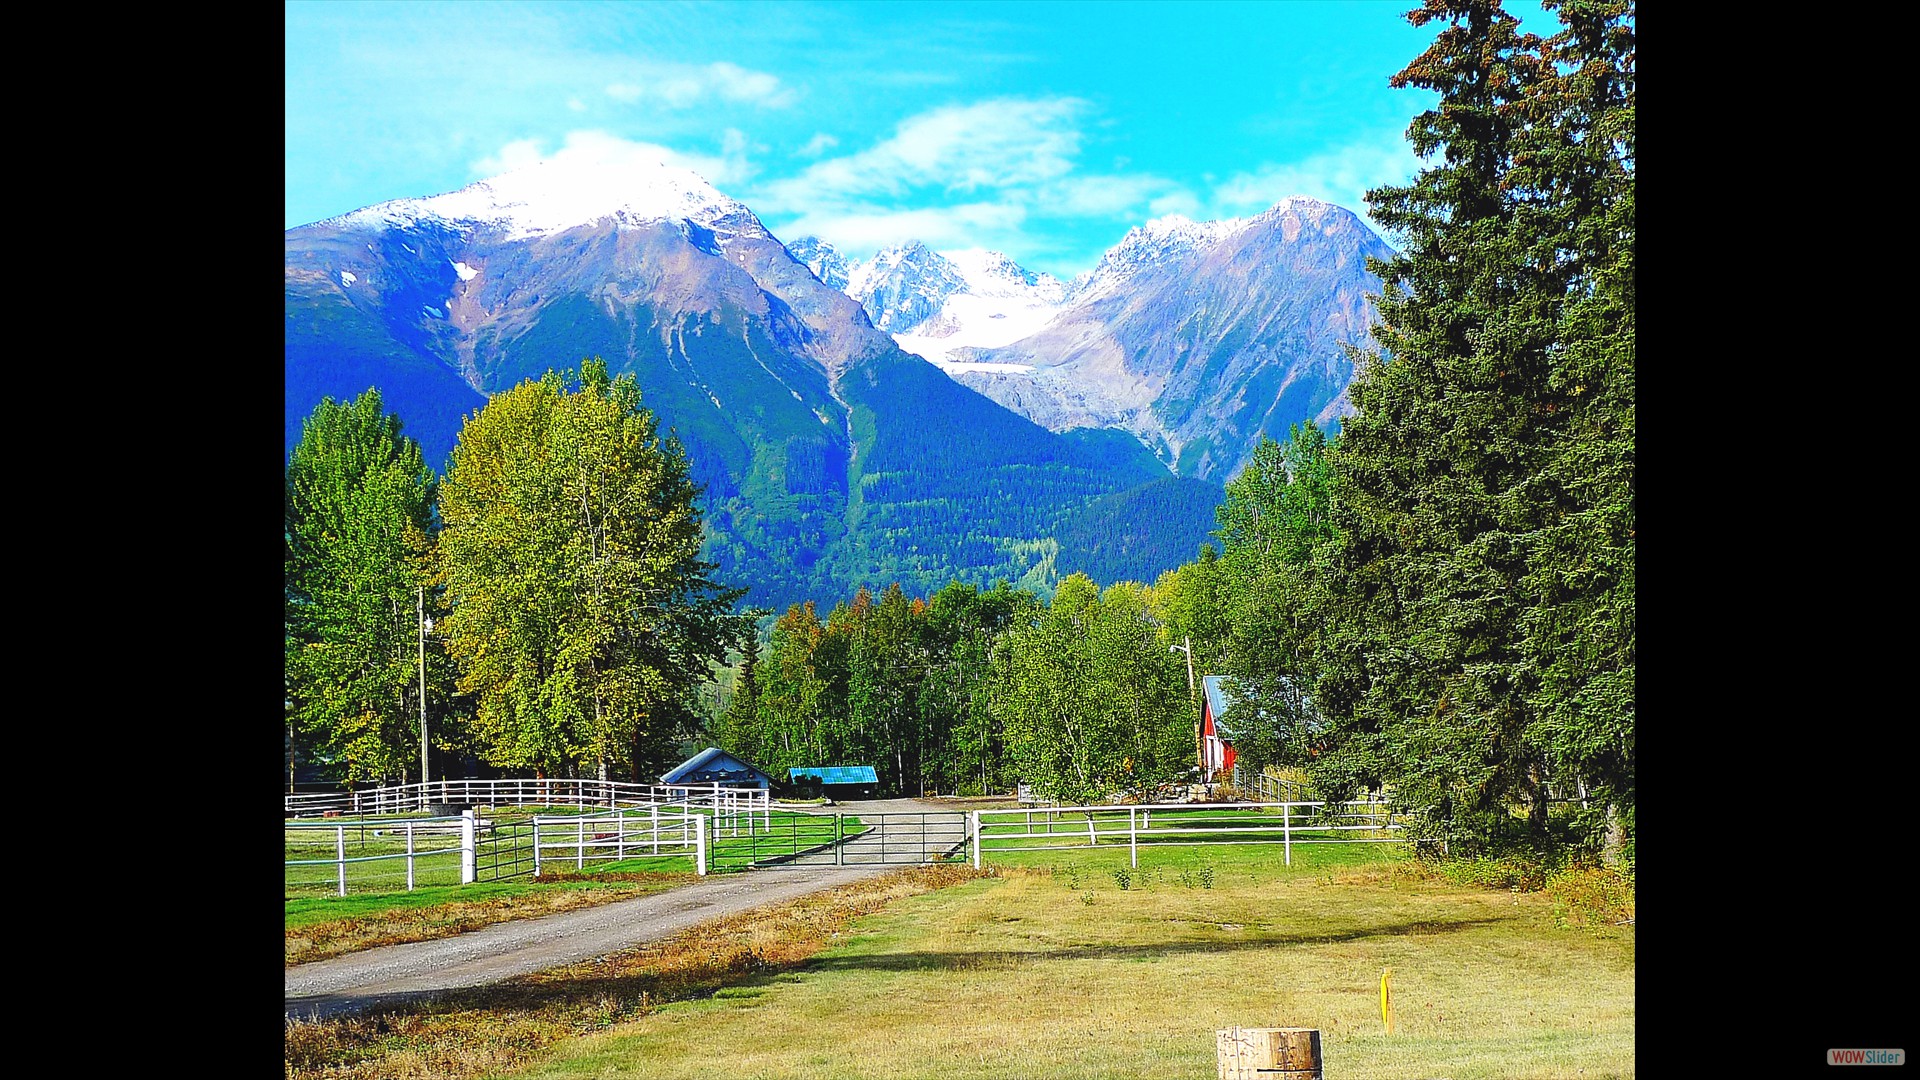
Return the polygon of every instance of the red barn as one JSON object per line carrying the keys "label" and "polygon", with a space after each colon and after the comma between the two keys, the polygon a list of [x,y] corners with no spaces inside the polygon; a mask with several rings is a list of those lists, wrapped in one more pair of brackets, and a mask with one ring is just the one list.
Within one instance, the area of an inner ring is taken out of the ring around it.
{"label": "red barn", "polygon": [[1202,783],[1212,783],[1220,776],[1231,776],[1236,756],[1233,744],[1234,733],[1222,723],[1221,719],[1234,700],[1224,686],[1223,676],[1203,676],[1202,712],[1198,737],[1198,752]]}

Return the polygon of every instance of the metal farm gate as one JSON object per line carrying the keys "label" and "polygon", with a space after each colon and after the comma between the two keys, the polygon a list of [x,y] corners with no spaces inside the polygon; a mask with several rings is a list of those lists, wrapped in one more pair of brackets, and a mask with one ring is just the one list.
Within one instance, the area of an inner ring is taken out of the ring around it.
{"label": "metal farm gate", "polygon": [[717,842],[709,859],[716,872],[756,869],[813,869],[883,865],[909,865],[970,859],[968,817],[964,812],[890,812],[856,811],[849,813],[794,813],[772,821],[770,830]]}
{"label": "metal farm gate", "polygon": [[497,881],[533,875],[535,867],[533,848],[533,826],[530,821],[508,824],[495,824],[479,829],[476,839],[475,881]]}

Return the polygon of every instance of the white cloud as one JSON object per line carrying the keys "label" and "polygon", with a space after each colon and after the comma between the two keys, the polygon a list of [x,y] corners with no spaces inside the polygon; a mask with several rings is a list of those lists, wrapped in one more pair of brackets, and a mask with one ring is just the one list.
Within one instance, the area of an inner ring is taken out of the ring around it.
{"label": "white cloud", "polygon": [[850,258],[865,258],[881,247],[917,238],[937,249],[981,246],[1006,247],[1010,238],[1017,238],[1027,213],[1024,206],[1002,202],[982,202],[932,208],[910,209],[865,208],[840,211],[823,210],[805,212],[779,231],[784,238],[814,235],[825,237]]}
{"label": "white cloud", "polygon": [[538,140],[525,139],[507,143],[497,154],[481,159],[473,164],[473,169],[477,176],[489,177],[532,165],[541,160],[543,155]]}
{"label": "white cloud", "polygon": [[1148,206],[1153,217],[1161,217],[1173,214],[1179,214],[1191,218],[1200,213],[1200,201],[1191,193],[1183,189],[1167,193],[1151,200]]}
{"label": "white cloud", "polygon": [[472,167],[477,177],[491,177],[546,160],[577,165],[601,165],[613,168],[636,162],[660,162],[692,170],[724,192],[728,185],[741,183],[752,175],[753,169],[746,156],[746,136],[730,128],[723,137],[721,153],[717,156],[685,152],[661,145],[627,140],[599,131],[575,131],[568,134],[562,147],[550,155],[544,154],[537,140],[520,140],[506,145],[496,154],[475,162]]}
{"label": "white cloud", "polygon": [[570,111],[577,112],[582,112],[586,111],[587,107],[583,101],[576,97],[568,99],[567,107]]}
{"label": "white cloud", "polygon": [[706,70],[709,83],[721,97],[727,100],[754,103],[775,107],[783,107],[792,103],[793,95],[789,89],[782,87],[777,77],[766,73],[747,70],[728,62],[710,64]]}
{"label": "white cloud", "polygon": [[1082,138],[1076,122],[1088,107],[1075,98],[1033,100],[1001,99],[969,105],[938,108],[902,121],[892,137],[864,151],[819,162],[796,177],[768,185],[766,195],[769,208],[804,211],[810,206],[881,195],[899,197],[916,188],[937,187],[951,194],[1032,184],[1064,175],[1072,169]]}
{"label": "white cloud", "polygon": [[1045,185],[1038,194],[1051,212],[1073,216],[1102,217],[1129,217],[1142,206],[1149,206],[1167,199],[1193,203],[1194,197],[1164,178],[1144,174],[1131,176],[1101,175],[1067,178]]}
{"label": "white cloud", "polygon": [[[987,247],[1030,260],[1061,253],[1057,240],[1035,226],[1044,219],[1097,219],[1127,225],[1146,218],[1149,205],[1166,204],[1183,209],[1199,205],[1195,196],[1167,178],[1148,174],[1082,174],[1079,169],[1093,107],[1077,98],[999,99],[933,109],[902,120],[889,137],[864,149],[817,160],[793,176],[770,180],[741,196],[771,220],[781,236],[821,235],[855,259],[885,245],[916,238],[938,249]],[[819,133],[799,153],[812,157],[837,144]]]}
{"label": "white cloud", "polygon": [[1252,173],[1238,172],[1216,186],[1212,194],[1213,207],[1220,217],[1259,213],[1288,195],[1303,195],[1337,204],[1362,215],[1366,214],[1365,191],[1382,185],[1408,182],[1417,172],[1421,163],[1397,132],[1370,141],[1354,143],[1286,165],[1266,165]]}
{"label": "white cloud", "polygon": [[785,108],[797,98],[792,89],[784,86],[776,76],[743,68],[726,61],[702,66],[683,64],[643,64],[629,70],[627,77],[605,86],[605,94],[616,101],[629,104],[643,101],[679,109],[715,99],[772,108]]}
{"label": "white cloud", "polygon": [[827,133],[816,133],[798,152],[799,156],[810,157],[818,157],[828,149],[838,145],[839,140]]}

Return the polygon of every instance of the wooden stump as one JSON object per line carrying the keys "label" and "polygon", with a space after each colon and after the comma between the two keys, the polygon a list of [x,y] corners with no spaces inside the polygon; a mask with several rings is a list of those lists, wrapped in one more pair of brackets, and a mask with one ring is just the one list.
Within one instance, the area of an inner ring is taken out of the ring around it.
{"label": "wooden stump", "polygon": [[1218,1080],[1323,1080],[1320,1050],[1320,1032],[1316,1029],[1294,1028],[1232,1028],[1216,1030]]}

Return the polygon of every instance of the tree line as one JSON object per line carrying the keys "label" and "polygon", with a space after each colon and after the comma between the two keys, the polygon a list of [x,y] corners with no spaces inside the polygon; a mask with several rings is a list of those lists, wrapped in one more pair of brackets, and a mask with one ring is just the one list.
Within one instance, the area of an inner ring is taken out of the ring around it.
{"label": "tree line", "polygon": [[572,379],[553,372],[497,395],[465,421],[442,481],[437,479],[373,390],[346,404],[324,399],[307,421],[288,464],[286,487],[286,666],[288,738],[350,782],[419,778],[423,733],[443,755],[471,754],[494,766],[550,775],[652,778],[688,726],[694,690],[752,631],[752,618],[733,609],[745,590],[722,587],[699,556],[701,526],[687,459],[675,440],[661,436],[631,377],[609,379],[604,363],[589,359]]}

